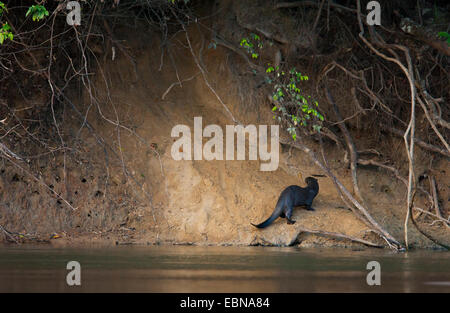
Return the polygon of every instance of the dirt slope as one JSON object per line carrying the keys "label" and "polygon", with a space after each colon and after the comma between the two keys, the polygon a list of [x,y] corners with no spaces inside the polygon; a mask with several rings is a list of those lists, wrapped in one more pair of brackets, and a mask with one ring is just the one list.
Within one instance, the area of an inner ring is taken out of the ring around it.
{"label": "dirt slope", "polygon": [[[100,101],[93,104],[88,112],[83,112],[97,133],[116,151],[117,158],[110,152],[106,155],[95,137],[86,128],[80,129],[80,140],[84,143],[81,157],[72,157],[66,160],[66,184],[64,184],[64,161],[61,155],[50,159],[39,169],[45,182],[69,199],[77,210],[73,211],[44,187],[34,182],[27,174],[9,165],[0,182],[0,192],[2,196],[2,224],[10,230],[45,237],[52,233],[62,234],[63,238],[51,241],[56,244],[81,242],[207,244],[253,245],[262,244],[288,245],[298,242],[301,246],[320,245],[353,245],[347,241],[340,241],[309,235],[298,236],[300,228],[337,232],[360,238],[377,241],[376,237],[345,208],[329,178],[319,178],[320,192],[314,202],[315,212],[296,209],[293,216],[297,223],[289,226],[281,218],[267,229],[259,230],[250,225],[264,220],[271,214],[279,194],[286,186],[293,184],[304,186],[303,179],[312,174],[322,174],[303,153],[280,146],[280,166],[275,172],[261,172],[259,161],[176,161],[172,158],[171,149],[174,139],[170,135],[173,125],[186,124],[193,130],[194,116],[203,117],[203,125],[216,124],[222,127],[233,124],[227,112],[214,94],[207,86],[189,51],[182,44],[171,47],[172,58],[166,55],[161,57],[160,43],[156,36],[149,34],[145,40],[129,40],[127,44],[136,61],[136,66],[122,52],[112,61],[110,51],[102,51],[98,57],[101,66],[95,77],[95,93]],[[241,62],[222,48],[204,50],[203,62],[208,70],[209,81],[222,100],[244,124],[271,124],[273,120],[268,105],[253,106],[239,97],[239,87],[229,68],[229,62]],[[366,196],[374,218],[398,239],[402,238],[405,188],[388,173],[370,170],[360,170],[361,189]],[[342,152],[330,146],[327,151],[333,167],[346,186],[351,190],[350,172],[342,165]],[[411,229],[410,240],[414,246],[430,246],[430,242]],[[76,133],[80,128],[79,124],[68,123],[66,131]],[[198,51],[202,45],[193,32],[194,51]],[[183,84],[174,86],[167,92],[171,85],[178,82],[177,75]],[[84,94],[82,100],[89,104],[89,96]]]}

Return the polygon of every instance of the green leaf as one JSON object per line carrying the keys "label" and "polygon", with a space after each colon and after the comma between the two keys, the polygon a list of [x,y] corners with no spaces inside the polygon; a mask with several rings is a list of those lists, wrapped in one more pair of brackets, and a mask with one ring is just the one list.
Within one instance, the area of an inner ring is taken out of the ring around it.
{"label": "green leaf", "polygon": [[28,15],[32,14],[32,17],[33,21],[38,21],[42,19],[46,16],[49,16],[49,13],[46,8],[42,5],[32,5],[27,11],[25,16],[28,17]]}
{"label": "green leaf", "polygon": [[450,34],[447,32],[439,32],[438,35],[440,37],[446,39],[447,44],[450,45]]}
{"label": "green leaf", "polygon": [[0,2],[0,16],[3,12],[4,11],[8,12],[6,5],[2,2]]}

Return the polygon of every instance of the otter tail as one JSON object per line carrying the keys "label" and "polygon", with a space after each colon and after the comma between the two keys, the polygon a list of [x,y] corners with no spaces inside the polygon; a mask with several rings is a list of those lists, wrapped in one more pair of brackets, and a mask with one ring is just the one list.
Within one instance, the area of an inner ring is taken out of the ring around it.
{"label": "otter tail", "polygon": [[269,218],[263,222],[257,225],[256,225],[252,223],[250,224],[258,228],[264,228],[270,225],[275,219],[279,217],[282,211],[283,205],[281,204],[281,200],[279,203],[277,203],[275,210]]}

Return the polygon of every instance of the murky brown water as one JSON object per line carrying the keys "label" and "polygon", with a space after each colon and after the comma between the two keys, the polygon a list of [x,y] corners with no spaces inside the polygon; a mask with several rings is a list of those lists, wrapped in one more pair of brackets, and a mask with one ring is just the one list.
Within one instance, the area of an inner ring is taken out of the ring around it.
{"label": "murky brown water", "polygon": [[[259,247],[205,247],[183,246],[137,246],[98,248],[51,248],[44,246],[0,246],[0,292],[450,292],[450,253],[442,251],[417,251],[405,253],[394,253],[387,250],[369,249],[362,251],[355,251],[344,249],[310,249]],[[369,261],[378,261],[381,266],[381,286],[368,286],[366,282],[366,266]],[[81,286],[71,287],[66,284],[66,275],[70,272],[66,268],[68,261],[78,261],[81,266]]]}

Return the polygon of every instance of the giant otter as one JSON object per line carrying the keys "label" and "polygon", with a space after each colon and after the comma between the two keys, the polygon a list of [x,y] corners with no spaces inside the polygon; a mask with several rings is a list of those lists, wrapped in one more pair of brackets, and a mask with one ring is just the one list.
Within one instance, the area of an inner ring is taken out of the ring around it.
{"label": "giant otter", "polygon": [[304,180],[307,184],[307,188],[303,188],[295,185],[292,185],[283,190],[283,191],[280,195],[273,213],[268,219],[261,223],[257,225],[250,223],[254,226],[258,228],[264,228],[270,225],[275,219],[279,217],[287,219],[287,224],[292,224],[296,222],[291,219],[293,208],[297,206],[306,206],[306,210],[314,211],[314,208],[311,207],[313,200],[318,193],[319,187],[317,179],[312,177],[308,177]]}

